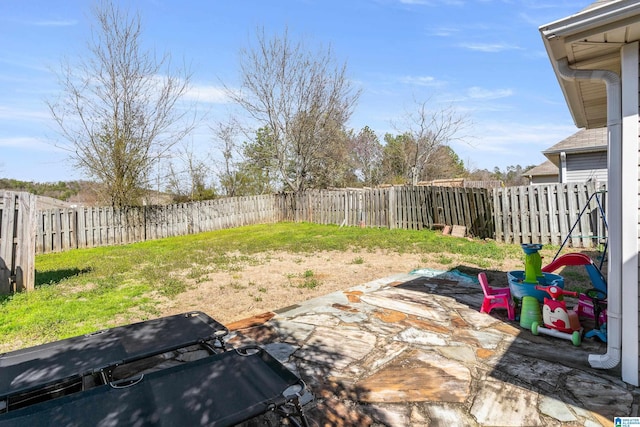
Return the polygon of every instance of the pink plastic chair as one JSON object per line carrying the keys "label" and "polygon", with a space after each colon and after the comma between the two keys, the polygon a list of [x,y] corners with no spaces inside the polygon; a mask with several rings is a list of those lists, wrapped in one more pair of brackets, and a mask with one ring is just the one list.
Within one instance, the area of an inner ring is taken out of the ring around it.
{"label": "pink plastic chair", "polygon": [[510,320],[515,320],[515,304],[511,295],[510,289],[509,287],[499,288],[494,288],[489,285],[485,272],[478,273],[478,279],[481,285],[484,295],[484,299],[480,311],[481,312],[489,314],[493,308],[503,308],[507,310],[508,318]]}

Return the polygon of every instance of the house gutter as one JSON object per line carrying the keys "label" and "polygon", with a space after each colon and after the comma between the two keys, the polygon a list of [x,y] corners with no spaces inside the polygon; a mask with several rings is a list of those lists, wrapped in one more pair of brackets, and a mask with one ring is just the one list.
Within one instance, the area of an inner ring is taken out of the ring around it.
{"label": "house gutter", "polygon": [[[579,70],[571,68],[566,57],[556,61],[556,69],[560,77],[566,80],[594,80],[604,82],[606,86],[607,100],[608,158],[608,189],[610,206],[622,206],[622,173],[618,173],[622,168],[622,100],[621,79],[619,75],[612,71],[606,70]],[[588,356],[589,363],[593,368],[610,369],[620,364],[621,356],[622,326],[621,322],[622,298],[622,218],[621,209],[612,209],[608,212],[617,211],[615,218],[609,217],[608,221],[609,241],[613,243],[609,247],[607,310],[607,352],[603,354],[592,354]]]}
{"label": "house gutter", "polygon": [[600,6],[585,10],[567,18],[546,25],[540,29],[548,40],[558,37],[573,36],[579,33],[608,25],[613,23],[631,19],[636,19],[640,9],[640,5],[637,0],[621,0],[611,3],[606,3]]}

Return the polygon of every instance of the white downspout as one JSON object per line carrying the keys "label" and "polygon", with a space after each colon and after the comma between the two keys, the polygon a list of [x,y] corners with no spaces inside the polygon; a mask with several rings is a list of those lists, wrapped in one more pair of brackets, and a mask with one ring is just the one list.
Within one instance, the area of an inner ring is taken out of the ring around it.
{"label": "white downspout", "polygon": [[621,102],[621,79],[619,75],[609,70],[578,70],[570,68],[566,57],[556,62],[557,71],[564,80],[575,80],[580,79],[601,81],[605,83],[607,96],[608,161],[608,205],[613,208],[607,210],[609,239],[608,285],[607,324],[607,352],[603,354],[591,354],[588,358],[590,365],[595,368],[610,369],[618,365],[621,359],[621,353],[622,263],[622,138],[621,123],[622,119]]}

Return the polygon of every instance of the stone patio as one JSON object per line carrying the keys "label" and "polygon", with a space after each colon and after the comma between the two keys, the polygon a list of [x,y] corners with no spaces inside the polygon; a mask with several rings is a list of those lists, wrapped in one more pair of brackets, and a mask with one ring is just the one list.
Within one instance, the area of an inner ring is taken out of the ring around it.
{"label": "stone patio", "polygon": [[230,346],[258,343],[303,378],[309,389],[301,400],[313,426],[453,426],[611,426],[615,417],[638,416],[638,389],[622,382],[618,371],[595,370],[586,362],[589,354],[606,352],[606,345],[596,340],[585,340],[579,348],[569,341],[546,336],[535,336],[516,321],[507,321],[506,314],[498,309],[489,315],[478,312],[483,296],[480,287],[471,277],[453,272],[434,272],[434,274],[403,274],[382,279],[229,325],[232,332],[227,341]]}

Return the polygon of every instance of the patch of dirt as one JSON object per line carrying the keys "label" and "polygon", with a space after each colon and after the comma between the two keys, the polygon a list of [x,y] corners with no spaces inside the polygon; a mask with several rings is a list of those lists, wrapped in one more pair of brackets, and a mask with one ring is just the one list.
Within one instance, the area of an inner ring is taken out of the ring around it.
{"label": "patch of dirt", "polygon": [[[226,324],[270,311],[281,309],[312,298],[349,288],[399,273],[408,273],[417,268],[429,268],[443,270],[465,267],[457,255],[443,254],[409,254],[389,253],[381,251],[373,252],[332,251],[313,254],[293,254],[285,252],[272,252],[253,256],[250,261],[234,266],[233,271],[211,272],[192,282],[188,290],[169,300],[165,300],[159,308],[161,317],[191,311],[202,311],[222,323]],[[467,264],[469,274],[488,269],[488,277],[506,285],[506,276],[499,272],[524,268],[520,260],[506,260],[500,264],[486,269]],[[447,264],[440,264],[446,260]]]}

